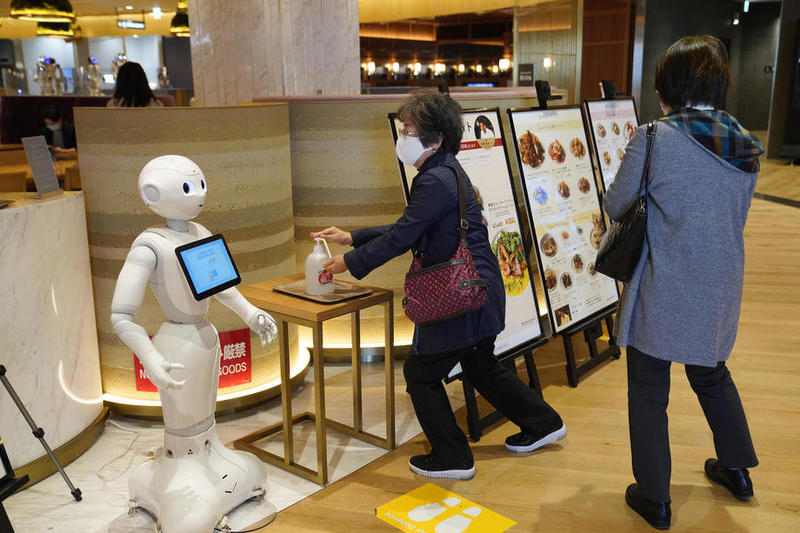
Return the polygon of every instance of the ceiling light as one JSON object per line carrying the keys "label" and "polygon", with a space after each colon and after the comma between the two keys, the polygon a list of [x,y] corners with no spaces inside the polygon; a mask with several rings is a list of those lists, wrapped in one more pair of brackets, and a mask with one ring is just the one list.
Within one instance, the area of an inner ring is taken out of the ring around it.
{"label": "ceiling light", "polygon": [[749,0],[745,0],[743,9],[744,13],[748,13],[749,11],[750,6],[750,2]]}
{"label": "ceiling light", "polygon": [[732,23],[734,26],[739,25],[740,22],[739,15],[740,14],[736,13],[733,18]]}
{"label": "ceiling light", "polygon": [[70,24],[66,22],[38,22],[36,32],[37,36],[62,37],[70,37],[74,36],[74,32]]}
{"label": "ceiling light", "polygon": [[162,17],[162,11],[160,7],[154,7],[152,10],[152,15],[155,20],[160,20]]}
{"label": "ceiling light", "polygon": [[508,71],[511,65],[511,61],[507,58],[503,58],[498,61],[498,64],[501,71]]}
{"label": "ceiling light", "polygon": [[170,31],[174,36],[183,37],[190,37],[190,31],[188,14],[185,12],[179,12],[171,19]]}
{"label": "ceiling light", "polygon": [[75,14],[71,4],[68,0],[12,0],[9,14],[11,18],[15,18],[23,20],[29,20],[41,22],[75,22]]}
{"label": "ceiling light", "polygon": [[134,8],[134,6],[130,5],[126,5],[125,8],[127,10],[133,10]]}

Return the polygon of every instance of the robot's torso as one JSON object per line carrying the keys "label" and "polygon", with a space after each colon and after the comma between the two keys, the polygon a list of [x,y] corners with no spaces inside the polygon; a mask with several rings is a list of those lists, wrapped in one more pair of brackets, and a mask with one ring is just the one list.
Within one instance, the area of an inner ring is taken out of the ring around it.
{"label": "robot's torso", "polygon": [[200,224],[189,222],[189,231],[185,232],[176,231],[166,226],[148,228],[135,239],[132,248],[143,245],[153,251],[157,259],[156,267],[149,279],[149,285],[170,322],[190,324],[204,321],[209,307],[209,298],[197,302],[192,294],[179,264],[175,250],[179,246],[210,236],[210,232]]}

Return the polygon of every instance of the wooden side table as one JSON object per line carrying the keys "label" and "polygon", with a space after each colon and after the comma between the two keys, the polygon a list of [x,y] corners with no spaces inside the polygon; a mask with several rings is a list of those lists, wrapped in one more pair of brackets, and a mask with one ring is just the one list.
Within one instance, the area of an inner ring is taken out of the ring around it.
{"label": "wooden side table", "polygon": [[[328,427],[374,445],[389,449],[395,448],[394,370],[393,353],[393,291],[359,284],[372,290],[368,295],[332,304],[322,304],[274,291],[272,287],[303,279],[303,273],[239,287],[240,292],[254,305],[270,313],[277,322],[280,353],[282,423],[263,428],[235,441],[235,448],[253,453],[263,461],[322,485],[328,483],[328,469],[326,431]],[[360,311],[376,305],[384,306],[385,367],[385,396],[386,438],[363,431],[362,388],[360,350]],[[325,409],[323,344],[323,323],[327,320],[349,314],[351,318],[354,426],[326,418]],[[314,368],[314,389],[315,411],[293,416],[291,402],[289,346],[288,326],[289,322],[311,328],[313,332],[312,360]],[[295,463],[292,427],[296,422],[314,421],[316,425],[317,471]],[[284,457],[277,455],[257,447],[255,443],[283,431]]]}

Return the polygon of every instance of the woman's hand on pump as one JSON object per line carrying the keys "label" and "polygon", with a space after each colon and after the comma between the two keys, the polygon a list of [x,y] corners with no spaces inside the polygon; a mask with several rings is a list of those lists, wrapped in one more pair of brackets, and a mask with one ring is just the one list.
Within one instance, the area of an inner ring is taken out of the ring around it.
{"label": "woman's hand on pump", "polygon": [[349,270],[343,258],[343,255],[336,255],[323,264],[323,268],[327,271],[332,274],[339,274]]}
{"label": "woman's hand on pump", "polygon": [[[353,241],[350,232],[346,232],[336,227],[329,227],[319,232],[312,232],[309,236],[313,239],[318,238],[322,238],[329,242],[332,242],[341,245],[352,245]],[[332,273],[338,273],[337,271]]]}

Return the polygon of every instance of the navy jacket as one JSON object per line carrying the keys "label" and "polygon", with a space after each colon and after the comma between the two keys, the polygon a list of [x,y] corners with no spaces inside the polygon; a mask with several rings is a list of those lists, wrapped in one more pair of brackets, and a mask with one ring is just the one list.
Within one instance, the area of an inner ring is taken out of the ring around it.
{"label": "navy jacket", "polygon": [[464,188],[466,217],[468,221],[467,239],[474,262],[481,278],[487,281],[488,299],[481,309],[457,318],[415,329],[413,348],[421,354],[446,352],[470,346],[487,337],[496,335],[504,329],[505,294],[501,275],[496,258],[491,249],[486,227],[483,223],[480,208],[470,181],[453,154],[439,151],[427,159],[412,182],[409,202],[402,215],[394,224],[351,231],[354,249],[344,255],[345,262],[352,275],[360,279],[379,266],[413,248],[423,254],[423,266],[428,266],[448,260],[456,250],[458,242],[458,216],[457,183],[453,167],[460,171]]}

